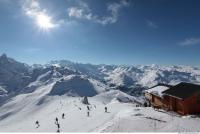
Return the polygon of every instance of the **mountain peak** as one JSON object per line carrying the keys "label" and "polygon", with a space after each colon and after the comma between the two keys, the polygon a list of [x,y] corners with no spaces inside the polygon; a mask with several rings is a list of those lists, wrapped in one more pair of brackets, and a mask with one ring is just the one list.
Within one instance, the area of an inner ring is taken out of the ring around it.
{"label": "mountain peak", "polygon": [[2,59],[7,59],[7,56],[4,52],[0,57]]}

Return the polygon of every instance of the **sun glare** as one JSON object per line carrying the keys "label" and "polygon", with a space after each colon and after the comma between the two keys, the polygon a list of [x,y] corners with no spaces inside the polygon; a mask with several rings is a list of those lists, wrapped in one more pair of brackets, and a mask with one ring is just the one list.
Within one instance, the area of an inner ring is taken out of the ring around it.
{"label": "sun glare", "polygon": [[52,22],[51,17],[48,16],[44,14],[39,14],[37,17],[37,24],[40,28],[44,30],[48,30],[55,27],[55,26]]}

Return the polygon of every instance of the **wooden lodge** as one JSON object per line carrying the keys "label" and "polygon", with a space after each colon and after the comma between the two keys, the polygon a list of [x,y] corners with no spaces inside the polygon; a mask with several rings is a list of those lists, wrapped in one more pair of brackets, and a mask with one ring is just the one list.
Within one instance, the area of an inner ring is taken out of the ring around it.
{"label": "wooden lodge", "polygon": [[153,107],[164,109],[169,111],[173,111],[178,113],[182,115],[193,114],[200,114],[200,85],[193,84],[189,83],[182,82],[177,85],[173,86],[162,85],[158,85],[149,89],[145,91],[145,96],[146,98]]}

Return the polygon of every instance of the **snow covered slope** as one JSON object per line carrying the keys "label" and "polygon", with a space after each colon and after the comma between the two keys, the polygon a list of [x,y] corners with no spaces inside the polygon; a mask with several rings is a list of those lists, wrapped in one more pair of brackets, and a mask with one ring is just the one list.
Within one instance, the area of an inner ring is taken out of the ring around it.
{"label": "snow covered slope", "polygon": [[[200,127],[199,123],[200,119],[187,116],[181,117],[175,114],[171,113],[167,113],[163,111],[158,112],[151,108],[135,107],[135,103],[124,103],[128,100],[134,99],[130,96],[125,94],[120,91],[112,91],[104,92],[96,96],[90,97],[88,99],[90,104],[89,118],[87,115],[88,111],[86,105],[82,104],[80,97],[70,97],[65,95],[59,96],[51,96],[45,95],[49,93],[52,88],[53,84],[49,84],[29,94],[19,95],[15,97],[9,102],[1,107],[0,112],[0,132],[57,132],[57,126],[55,123],[56,116],[60,125],[60,132],[191,132],[200,131]],[[40,127],[36,128],[35,121],[39,120]],[[108,109],[108,113],[104,111],[105,105]],[[65,113],[65,117],[66,118],[62,119],[62,114]],[[121,98],[120,102],[117,98]]]}
{"label": "snow covered slope", "polygon": [[4,54],[1,56],[0,57],[0,86],[3,87],[4,87],[4,89],[10,93],[13,92],[18,91],[25,86],[31,81],[31,79],[28,74],[29,74],[28,66],[25,64],[18,62],[13,59],[9,58]]}
{"label": "snow covered slope", "polygon": [[[82,104],[81,99],[83,98],[77,97],[71,97],[67,95],[58,96],[54,95],[55,96],[49,96],[49,94],[53,88],[56,82],[42,86],[33,92],[28,94],[22,94],[12,98],[9,102],[1,106],[0,113],[0,132],[8,131],[17,132],[15,131],[24,132],[33,132],[37,131],[44,132],[53,132],[57,129],[54,123],[54,120],[57,116],[61,121],[62,126],[69,126],[65,128],[67,129],[62,128],[61,131],[92,131],[96,127],[98,127],[111,118],[111,115],[115,114],[115,112],[112,114],[107,114],[107,116],[103,117],[104,114],[105,98],[101,96],[101,99],[94,97],[88,98],[91,105],[91,113],[90,117],[86,117],[86,105]],[[39,120],[41,127],[36,129],[34,124],[36,120]],[[60,117],[62,113],[66,113],[66,120],[61,120]],[[123,98],[125,94],[121,93],[120,97]],[[102,121],[97,119],[102,116]],[[115,98],[115,96],[112,96],[113,101]],[[92,121],[97,122],[92,124]],[[126,97],[129,95],[125,95],[124,97]],[[94,117],[95,112],[97,112]],[[104,94],[103,92],[100,94]],[[101,95],[106,96],[107,95]]]}
{"label": "snow covered slope", "polygon": [[182,117],[177,115],[173,113],[168,113],[164,111],[156,111],[152,108],[151,107],[145,108],[141,107],[143,108],[133,107],[127,106],[125,110],[121,110],[116,114],[114,118],[102,126],[98,129],[98,132],[180,132],[199,132],[200,130],[199,126],[200,127],[199,123],[200,119],[199,117],[191,116],[184,116]]}
{"label": "snow covered slope", "polygon": [[[76,63],[64,60],[52,62],[46,65],[37,65],[29,66],[2,55],[0,59],[0,132],[57,132],[57,127],[55,123],[55,118],[58,117],[60,125],[60,132],[107,132],[111,131],[122,132],[143,132],[147,131],[153,132],[157,131],[161,132],[186,131],[200,131],[199,118],[174,116],[176,115],[162,111],[158,112],[151,108],[141,108],[135,107],[135,103],[142,101],[141,92],[146,89],[159,83],[170,84],[175,84],[183,81],[187,82],[200,83],[200,69],[195,67],[183,66],[160,66],[156,65],[148,66],[127,66],[105,65],[96,65]],[[81,101],[83,96],[88,96],[90,106],[89,117],[87,117],[87,107]],[[40,127],[36,129],[35,122],[37,119],[40,123]],[[66,114],[65,119],[61,119],[62,112]],[[108,109],[108,112],[104,112],[105,105]]]}
{"label": "snow covered slope", "polygon": [[141,85],[143,87],[151,87],[158,84],[159,83],[172,84],[176,84],[182,81],[188,82],[199,83],[200,81],[200,69],[196,67],[184,66],[162,66],[156,65],[144,66],[140,65],[136,66],[126,66],[118,65],[120,66],[112,65],[95,65],[87,64],[75,63],[63,60],[59,61],[54,61],[53,60],[51,64],[50,63],[47,65],[56,64],[60,66],[69,68],[73,70],[76,70],[81,73],[95,79],[103,81],[113,86],[124,86],[129,87],[137,85]]}
{"label": "snow covered slope", "polygon": [[[13,59],[8,57],[4,53],[0,58],[0,86],[6,91],[0,96],[1,104],[6,100],[20,94],[32,93],[40,87],[53,82],[57,82],[54,88],[51,93],[56,95],[65,93],[74,92],[74,91],[80,95],[85,95],[79,92],[86,88],[82,84],[86,84],[90,91],[90,96],[98,94],[100,92],[97,90],[111,90],[109,89],[119,90],[127,93],[133,96],[141,96],[142,91],[147,89],[160,83],[176,85],[180,82],[185,82],[200,83],[200,69],[196,67],[182,66],[158,66],[160,65],[141,66],[109,65],[96,65],[88,64],[76,63],[69,61],[64,60],[58,61],[53,61],[45,65],[36,64],[29,66],[23,63],[18,62]],[[74,75],[74,78],[70,80],[70,82],[64,80],[71,76],[69,75]],[[84,76],[84,79],[80,79],[81,83],[77,80],[79,76]]]}
{"label": "snow covered slope", "polygon": [[3,88],[0,86],[0,97],[3,97],[7,95],[7,91]]}
{"label": "snow covered slope", "polygon": [[66,94],[76,96],[92,96],[96,95],[101,92],[105,91],[107,87],[103,84],[93,79],[89,79],[86,77],[82,75],[70,75],[63,78],[59,81],[57,81],[55,85],[53,87],[49,95],[62,95]]}

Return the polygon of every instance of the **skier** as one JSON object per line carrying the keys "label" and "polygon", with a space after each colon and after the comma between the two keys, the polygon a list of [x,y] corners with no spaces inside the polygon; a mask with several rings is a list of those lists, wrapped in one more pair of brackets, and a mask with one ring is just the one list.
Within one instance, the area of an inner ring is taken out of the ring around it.
{"label": "skier", "polygon": [[107,114],[107,107],[105,107],[105,111]]}
{"label": "skier", "polygon": [[62,119],[65,119],[65,114],[63,112],[62,117]]}
{"label": "skier", "polygon": [[60,129],[60,124],[57,124],[58,129]]}
{"label": "skier", "polygon": [[87,111],[87,115],[89,118],[89,111]]}
{"label": "skier", "polygon": [[60,124],[58,122],[57,127],[57,132],[60,132]]}
{"label": "skier", "polygon": [[56,117],[55,121],[56,121],[55,123],[57,126],[58,122],[58,118]]}
{"label": "skier", "polygon": [[87,109],[90,110],[89,106],[87,106]]}
{"label": "skier", "polygon": [[145,107],[149,106],[147,104],[147,102],[144,102],[143,106]]}
{"label": "skier", "polygon": [[38,126],[35,127],[38,128],[40,125],[38,120],[34,123]]}

